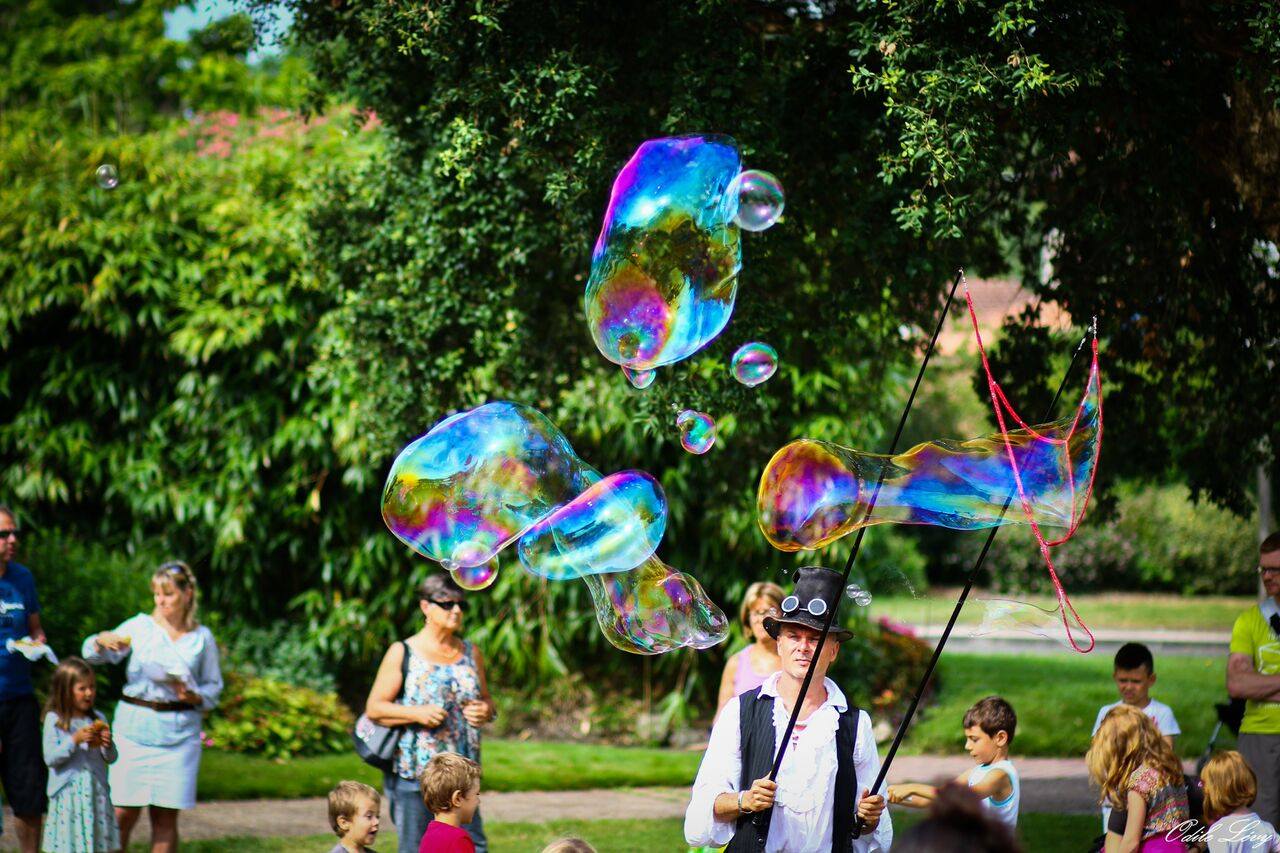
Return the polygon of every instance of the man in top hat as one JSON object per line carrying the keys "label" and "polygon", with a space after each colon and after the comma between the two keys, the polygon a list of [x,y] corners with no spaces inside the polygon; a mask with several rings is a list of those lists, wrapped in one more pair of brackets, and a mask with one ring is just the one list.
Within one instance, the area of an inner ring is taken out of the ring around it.
{"label": "man in top hat", "polygon": [[[880,766],[868,713],[851,707],[839,687],[824,675],[838,654],[840,643],[853,635],[834,623],[819,658],[813,660],[827,611],[839,601],[842,578],[836,571],[818,567],[799,568],[793,593],[782,602],[781,613],[765,616],[764,629],[777,640],[782,669],[758,688],[735,697],[720,711],[695,782],[685,821],[685,836],[689,845],[727,846],[727,853],[882,853],[892,846],[892,827],[882,789],[872,796],[867,790],[877,777]],[[811,661],[815,671],[775,783],[768,780],[772,765]],[[856,817],[866,821],[861,837],[854,838]]]}

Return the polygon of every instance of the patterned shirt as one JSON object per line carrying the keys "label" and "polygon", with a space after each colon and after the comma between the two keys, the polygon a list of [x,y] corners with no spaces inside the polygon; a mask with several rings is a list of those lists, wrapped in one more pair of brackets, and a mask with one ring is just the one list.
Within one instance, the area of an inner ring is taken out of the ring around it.
{"label": "patterned shirt", "polygon": [[1147,813],[1142,838],[1146,838],[1171,831],[1190,818],[1186,787],[1180,774],[1176,783],[1170,784],[1163,773],[1149,764],[1142,764],[1129,776],[1127,788],[1141,795],[1147,804]]}
{"label": "patterned shirt", "polygon": [[443,752],[452,752],[480,762],[480,731],[465,720],[462,707],[468,702],[482,698],[478,673],[474,661],[472,643],[463,640],[463,654],[459,661],[451,664],[434,664],[416,655],[408,645],[410,660],[400,703],[413,706],[434,705],[445,708],[446,718],[438,727],[405,726],[401,735],[395,759],[395,772],[402,778],[416,780],[432,757]]}

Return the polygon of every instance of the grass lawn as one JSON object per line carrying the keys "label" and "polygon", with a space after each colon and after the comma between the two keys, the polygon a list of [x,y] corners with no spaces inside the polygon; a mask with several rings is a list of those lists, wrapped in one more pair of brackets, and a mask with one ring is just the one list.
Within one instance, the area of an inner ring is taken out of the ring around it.
{"label": "grass lawn", "polygon": [[[1109,656],[1063,652],[1042,656],[945,654],[940,665],[941,687],[936,702],[917,718],[901,748],[908,754],[962,754],[960,722],[966,709],[977,699],[996,692],[1010,701],[1020,717],[1014,756],[1083,756],[1088,746],[1092,724],[1099,706],[1116,700]],[[687,786],[693,781],[702,754],[674,750],[490,739],[484,743],[485,789],[493,791],[556,790],[642,786]],[[351,754],[278,762],[206,749],[201,764],[198,794],[200,800],[321,797],[340,779],[359,779],[380,788],[380,775]],[[1183,731],[1177,745],[1182,756],[1193,759],[1203,750],[1216,717],[1212,704],[1224,699],[1225,658],[1166,657],[1157,660],[1158,682],[1152,694],[1173,707]]]}
{"label": "grass lawn", "polygon": [[[483,746],[484,788],[489,791],[558,790],[644,786],[683,786],[692,784],[702,754],[663,749],[486,739]],[[287,763],[207,749],[203,754],[198,783],[198,800],[321,797],[340,779],[356,779],[381,788],[381,775],[352,754],[296,759]]]}
{"label": "grass lawn", "polygon": [[[1125,629],[1197,630],[1229,632],[1238,614],[1257,602],[1252,597],[1210,596],[1185,597],[1171,594],[1105,593],[1072,595],[1072,603],[1090,628]],[[886,617],[911,624],[944,625],[959,594],[959,589],[937,588],[917,599],[906,596],[876,597],[870,608],[872,618]],[[1056,599],[1046,596],[1003,596],[998,593],[974,590],[960,615],[959,624],[976,626],[981,623],[984,611],[983,598],[1013,597],[1048,609],[1056,608]]]}
{"label": "grass lawn", "polygon": [[[654,820],[557,821],[543,824],[519,823],[498,823],[485,825],[491,849],[508,853],[538,853],[548,841],[567,836],[586,838],[600,853],[686,853],[687,847],[682,838],[682,823],[679,819]],[[1020,831],[1029,849],[1041,853],[1078,853],[1096,833],[1098,819],[1093,815],[1026,814],[1021,817]],[[213,841],[183,841],[183,850],[192,853],[239,853],[244,850],[269,851],[276,853],[312,853],[330,848],[335,843],[332,834],[287,838],[232,838]],[[915,812],[894,812],[895,834],[921,818],[921,814]],[[377,849],[395,850],[394,833],[379,835]],[[130,852],[146,849],[138,844],[130,844]]]}
{"label": "grass lawn", "polygon": [[[1112,657],[1098,654],[1082,655],[1065,650],[1053,655],[1039,656],[944,654],[939,665],[942,680],[937,700],[914,722],[901,748],[911,754],[963,754],[961,722],[966,708],[985,695],[1000,694],[1013,705],[1019,720],[1012,753],[1016,756],[1083,756],[1088,747],[1092,725],[1100,706],[1119,699],[1112,680]],[[1158,681],[1151,694],[1172,707],[1183,731],[1176,744],[1183,758],[1197,757],[1204,748],[1216,718],[1213,703],[1225,701],[1225,654],[1220,658],[1166,657],[1156,659]],[[1225,732],[1219,745],[1229,745],[1230,735]]]}

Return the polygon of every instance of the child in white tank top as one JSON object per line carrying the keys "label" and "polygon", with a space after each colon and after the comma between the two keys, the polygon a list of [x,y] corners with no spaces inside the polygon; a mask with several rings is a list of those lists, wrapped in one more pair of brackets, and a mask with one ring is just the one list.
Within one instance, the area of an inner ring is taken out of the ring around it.
{"label": "child in white tank top", "polygon": [[[978,702],[966,712],[963,722],[966,750],[978,763],[959,777],[957,781],[966,785],[982,797],[984,805],[1002,821],[1012,828],[1016,828],[1020,799],[1019,775],[1008,757],[1009,747],[1016,728],[1016,715],[1010,704],[998,696],[989,696]],[[937,787],[916,782],[888,786],[889,803],[918,808],[927,807],[937,795]]]}

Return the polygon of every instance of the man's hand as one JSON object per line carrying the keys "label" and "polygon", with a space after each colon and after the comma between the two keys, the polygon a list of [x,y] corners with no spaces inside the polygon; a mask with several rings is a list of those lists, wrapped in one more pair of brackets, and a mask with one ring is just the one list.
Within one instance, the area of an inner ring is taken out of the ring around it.
{"label": "man's hand", "polygon": [[868,788],[863,790],[857,808],[857,815],[863,822],[868,830],[873,830],[877,827],[886,804],[883,795],[870,795]]}
{"label": "man's hand", "polygon": [[743,794],[741,801],[743,810],[750,813],[766,810],[773,806],[777,788],[777,784],[766,777],[754,781],[751,788]]}

